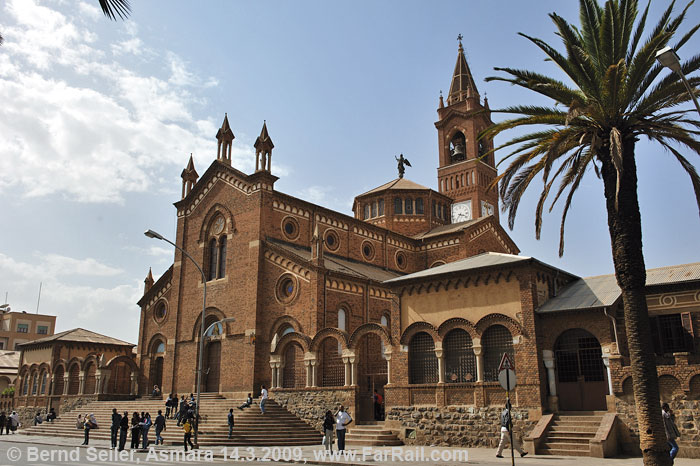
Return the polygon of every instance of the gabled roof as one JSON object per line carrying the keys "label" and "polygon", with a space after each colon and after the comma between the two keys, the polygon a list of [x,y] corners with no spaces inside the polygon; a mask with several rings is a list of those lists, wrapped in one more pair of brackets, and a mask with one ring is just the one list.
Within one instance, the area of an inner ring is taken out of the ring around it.
{"label": "gabled roof", "polygon": [[442,225],[434,228],[428,231],[413,236],[414,239],[427,239],[433,237],[456,232],[463,230],[471,226],[481,222],[487,219],[489,217],[482,217],[474,219],[465,221],[452,224]]}
{"label": "gabled roof", "polygon": [[[400,274],[375,266],[341,258],[324,252],[324,268],[330,271],[340,273],[362,279],[367,279],[381,282],[399,276]],[[310,248],[294,245],[271,238],[267,238],[267,242],[284,251],[297,257],[306,262],[311,261],[311,252]]]}
{"label": "gabled roof", "polygon": [[409,180],[405,178],[397,178],[387,183],[362,194],[361,194],[356,197],[361,197],[366,195],[388,190],[430,190],[430,188],[424,186]]}
{"label": "gabled roof", "polygon": [[[614,274],[610,274],[579,279],[563,288],[560,292],[537,309],[537,313],[546,313],[569,310],[591,309],[612,306],[620,299],[621,293]],[[647,270],[646,287],[700,281],[700,262],[656,268]]]}
{"label": "gabled roof", "polygon": [[18,345],[20,347],[25,348],[30,346],[59,341],[64,342],[70,342],[89,343],[113,345],[126,346],[135,346],[134,344],[126,342],[104,335],[80,328],[76,328],[32,341],[23,343]]}

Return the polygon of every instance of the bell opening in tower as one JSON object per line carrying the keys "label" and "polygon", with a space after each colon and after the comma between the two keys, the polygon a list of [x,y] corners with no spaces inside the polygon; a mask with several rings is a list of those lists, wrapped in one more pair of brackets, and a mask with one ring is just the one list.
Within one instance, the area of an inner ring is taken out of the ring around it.
{"label": "bell opening in tower", "polygon": [[457,131],[450,141],[450,159],[452,163],[462,161],[466,159],[466,154],[465,149],[466,143],[466,139],[464,135],[461,131]]}

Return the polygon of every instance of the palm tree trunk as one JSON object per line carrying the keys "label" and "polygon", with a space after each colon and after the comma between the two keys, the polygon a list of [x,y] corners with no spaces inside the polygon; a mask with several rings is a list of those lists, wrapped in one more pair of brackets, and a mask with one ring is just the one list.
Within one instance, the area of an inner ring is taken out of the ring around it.
{"label": "palm tree trunk", "polygon": [[608,222],[616,279],[621,290],[624,309],[624,317],[631,365],[636,411],[640,437],[640,445],[645,466],[672,465],[661,414],[656,361],[651,333],[645,292],[646,272],[642,249],[641,218],[637,194],[637,183],[636,164],[634,156],[634,139],[623,140],[623,171],[616,203],[617,179],[617,172],[607,151],[599,154],[598,158],[602,164],[602,172],[608,217]]}

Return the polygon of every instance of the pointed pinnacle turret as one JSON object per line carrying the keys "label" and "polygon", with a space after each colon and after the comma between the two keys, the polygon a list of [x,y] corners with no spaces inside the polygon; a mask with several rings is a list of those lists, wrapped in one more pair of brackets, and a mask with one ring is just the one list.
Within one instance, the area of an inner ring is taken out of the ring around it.
{"label": "pointed pinnacle turret", "polygon": [[458,37],[459,44],[457,61],[455,67],[448,97],[448,105],[463,101],[469,98],[476,98],[478,104],[479,94],[464,54],[464,50],[462,44],[462,36],[460,33]]}
{"label": "pointed pinnacle turret", "polygon": [[193,157],[190,153],[190,157],[186,168],[181,172],[182,184],[182,197],[183,199],[190,193],[197,181],[199,176],[195,169],[194,164]]}
{"label": "pointed pinnacle turret", "polygon": [[228,121],[226,112],[221,128],[218,131],[216,137],[218,141],[217,154],[217,159],[229,165],[231,164],[231,158],[232,142],[235,138]]}
{"label": "pointed pinnacle turret", "polygon": [[266,121],[264,121],[260,136],[255,140],[254,147],[256,151],[256,171],[264,171],[271,172],[271,152],[274,147],[274,145],[268,133]]}
{"label": "pointed pinnacle turret", "polygon": [[227,116],[226,112],[222,125],[218,131],[216,136],[217,140],[222,141],[231,141],[236,138],[230,127],[229,122]]}
{"label": "pointed pinnacle turret", "polygon": [[154,281],[151,268],[149,268],[149,271],[147,276],[145,280],[144,281],[145,284],[144,289],[144,294],[150,290],[154,283]]}
{"label": "pointed pinnacle turret", "polygon": [[269,136],[268,131],[266,126],[266,122],[265,120],[263,126],[259,136],[254,143],[254,147],[259,150],[271,150],[274,148],[274,144]]}

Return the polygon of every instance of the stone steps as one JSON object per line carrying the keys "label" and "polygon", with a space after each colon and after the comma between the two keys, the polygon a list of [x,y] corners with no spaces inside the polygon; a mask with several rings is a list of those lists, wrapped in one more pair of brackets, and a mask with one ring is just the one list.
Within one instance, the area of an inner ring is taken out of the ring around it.
{"label": "stone steps", "polygon": [[[266,415],[261,413],[258,406],[252,406],[243,410],[234,409],[235,423],[232,439],[228,439],[228,426],[227,417],[229,409],[242,405],[245,400],[228,400],[219,395],[202,397],[200,409],[201,420],[199,434],[199,444],[206,446],[218,445],[237,446],[289,446],[320,445],[321,435],[310,426],[270,399],[266,406]],[[91,439],[109,439],[111,435],[111,419],[112,409],[116,408],[118,412],[148,412],[155,418],[158,409],[164,410],[164,401],[150,398],[130,401],[98,401],[89,403],[64,414],[53,423],[47,423],[22,429],[21,433],[28,435],[50,435],[71,438],[83,438],[85,431],[76,429],[75,424],[78,414],[94,413],[100,427],[90,431]],[[181,444],[184,436],[182,428],[178,427],[175,420],[169,418],[166,422],[166,430],[161,435],[167,444]],[[155,441],[155,431],[153,427],[149,430],[149,442]],[[130,431],[128,437],[130,443]]]}
{"label": "stone steps", "polygon": [[603,414],[596,412],[581,412],[580,414],[568,413],[561,413],[555,414],[551,424],[546,433],[546,437],[541,446],[537,448],[536,454],[549,455],[576,456],[590,456],[590,442],[594,437],[603,418]]}
{"label": "stone steps", "polygon": [[397,446],[403,444],[392,431],[384,428],[383,424],[373,424],[357,425],[349,429],[346,435],[345,443],[349,446]]}

